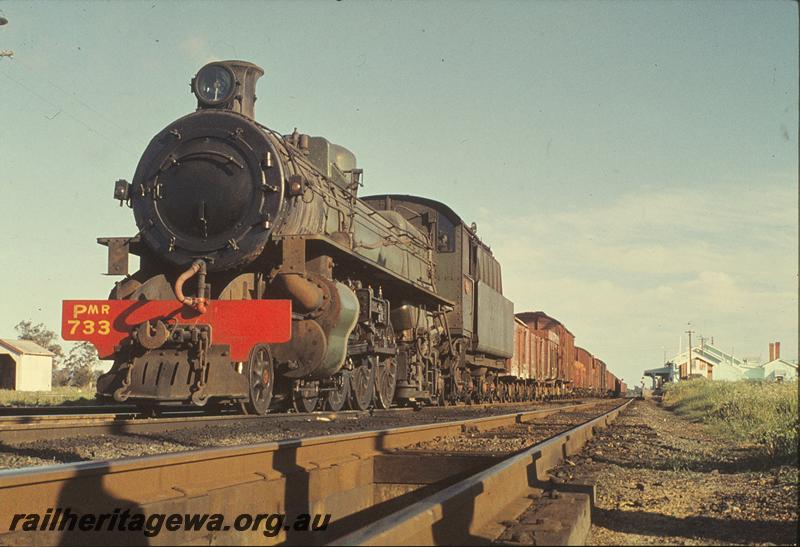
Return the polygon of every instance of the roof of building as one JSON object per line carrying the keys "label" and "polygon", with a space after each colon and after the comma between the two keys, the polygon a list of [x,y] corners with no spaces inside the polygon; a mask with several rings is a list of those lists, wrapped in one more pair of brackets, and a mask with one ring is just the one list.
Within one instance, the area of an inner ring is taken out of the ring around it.
{"label": "roof of building", "polygon": [[650,376],[659,375],[670,376],[674,374],[675,372],[674,368],[670,365],[665,365],[665,366],[657,368],[645,370],[644,373],[645,376]]}
{"label": "roof of building", "polygon": [[55,354],[44,348],[34,342],[29,340],[11,339],[0,339],[0,353],[10,352],[19,355],[31,355],[54,356]]}
{"label": "roof of building", "polygon": [[799,365],[784,360],[782,359],[775,359],[772,361],[770,361],[759,366],[763,367],[767,367],[769,365],[777,365],[779,364],[791,367],[797,369]]}
{"label": "roof of building", "polygon": [[[720,365],[732,367],[743,370],[753,366],[741,359],[735,357],[731,354],[724,351],[708,343],[700,345],[693,345],[692,350],[692,358],[701,360],[714,366]],[[688,359],[688,351],[684,351],[674,356],[671,360],[678,365],[684,365]]]}

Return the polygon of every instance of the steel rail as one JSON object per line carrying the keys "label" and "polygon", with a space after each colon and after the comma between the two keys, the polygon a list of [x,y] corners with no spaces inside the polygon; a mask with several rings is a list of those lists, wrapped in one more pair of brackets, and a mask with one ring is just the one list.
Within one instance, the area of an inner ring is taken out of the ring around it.
{"label": "steel rail", "polygon": [[[142,415],[142,410],[134,404],[104,404],[74,405],[24,406],[0,406],[0,423],[6,419],[24,418],[35,416],[78,416],[100,414],[131,415]],[[568,404],[591,398],[587,397],[571,399],[538,400],[524,401],[490,402],[471,403],[467,404],[460,402],[456,405],[445,405],[449,407],[507,406],[546,403],[559,403]],[[201,407],[195,407],[184,405],[166,405],[158,409],[161,416],[170,415],[210,415],[209,411]],[[271,412],[270,415],[286,414],[311,414],[323,412],[328,413],[333,411],[316,410],[310,413],[284,412]],[[218,414],[234,414],[241,415],[239,411],[231,407],[231,409],[224,409]],[[366,412],[357,410],[342,410],[341,412]],[[390,410],[400,407],[394,407]]]}
{"label": "steel rail", "polygon": [[[339,412],[277,413],[260,416],[235,414],[215,415],[184,414],[173,417],[149,418],[137,418],[134,413],[112,414],[26,416],[0,417],[0,443],[18,443],[81,436],[161,433],[191,428],[222,425],[238,422],[286,420],[290,422],[295,420],[312,418],[333,420],[341,416],[354,415],[366,415],[370,411],[344,410]],[[411,411],[411,408],[396,408],[384,410],[373,410],[375,414],[381,415]]]}
{"label": "steel rail", "polygon": [[[96,461],[0,471],[0,544],[30,543],[32,534],[18,531],[8,532],[14,514],[43,514],[48,508],[67,507],[74,513],[107,513],[116,508],[131,508],[150,513],[206,513],[223,512],[233,515],[251,512],[256,508],[262,512],[331,512],[337,520],[373,506],[373,458],[392,453],[402,447],[443,437],[460,435],[464,431],[481,431],[536,420],[553,414],[592,407],[601,402],[594,402],[463,420],[231,447],[218,447],[191,451],[105,461]],[[203,535],[196,532],[176,531],[149,538],[150,542],[170,544],[199,541],[200,537],[224,543],[246,540],[222,532]],[[76,530],[69,541],[113,544],[139,542],[144,538],[116,531],[80,536]],[[37,531],[36,543],[59,544],[69,532]]]}
{"label": "steel rail", "polygon": [[524,497],[531,487],[545,484],[548,480],[547,471],[558,465],[563,459],[580,451],[597,428],[606,427],[632,400],[630,399],[606,413],[537,444],[493,466],[447,488],[336,540],[330,545],[461,545],[473,543],[476,539],[493,540],[481,535],[491,524],[504,520],[504,512],[514,501]]}
{"label": "steel rail", "polygon": [[19,417],[53,415],[99,414],[136,414],[138,411],[135,405],[113,405],[109,404],[65,405],[58,404],[47,406],[0,406],[0,417]]}
{"label": "steel rail", "polygon": [[[25,415],[0,416],[0,443],[18,443],[78,436],[91,436],[117,434],[159,433],[197,427],[202,427],[256,420],[293,420],[311,418],[324,418],[335,419],[341,416],[366,415],[371,411],[352,410],[281,413],[271,413],[264,416],[256,416],[233,413],[210,415],[195,411],[170,411],[157,418],[141,418],[136,411],[115,412],[113,409],[105,413]],[[413,408],[404,408],[376,409],[370,412],[379,415],[389,415],[402,412],[409,412]],[[509,403],[483,404],[483,408],[493,407],[516,406],[532,403]]]}

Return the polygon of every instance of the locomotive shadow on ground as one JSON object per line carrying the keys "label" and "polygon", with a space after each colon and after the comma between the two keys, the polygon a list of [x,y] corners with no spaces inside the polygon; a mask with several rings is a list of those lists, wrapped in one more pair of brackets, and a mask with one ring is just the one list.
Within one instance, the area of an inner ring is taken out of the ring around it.
{"label": "locomotive shadow on ground", "polygon": [[714,540],[730,544],[761,544],[768,543],[780,545],[796,544],[798,539],[797,523],[771,520],[755,521],[736,519],[723,519],[708,517],[693,517],[679,518],[656,513],[641,511],[620,511],[600,509],[595,507],[592,511],[592,524],[618,532],[648,536],[671,536]]}
{"label": "locomotive shadow on ground", "polygon": [[[441,504],[442,517],[432,526],[433,544],[446,545],[456,544],[461,545],[487,545],[493,542],[486,537],[473,535],[468,531],[477,512],[475,501],[485,490],[484,482],[477,482],[457,496],[448,500]],[[452,476],[441,482],[428,485],[417,490],[379,504],[369,509],[338,520],[333,524],[342,526],[342,530],[336,532],[336,536],[341,536],[369,523],[388,516],[410,504],[438,493],[455,483],[482,472],[478,470]],[[534,451],[525,465],[526,481],[528,487],[541,489],[545,491],[552,489],[553,485],[548,474],[540,479],[537,470],[537,461],[543,457],[541,451]],[[383,434],[376,437],[376,448],[381,454],[398,453],[384,445]],[[580,486],[561,484],[556,489],[567,492],[585,492],[584,488]],[[497,464],[526,451],[531,447],[525,447],[513,452],[498,460]],[[559,432],[537,442],[539,444],[563,434]]]}
{"label": "locomotive shadow on ground", "polygon": [[[444,502],[441,506],[442,516],[432,527],[433,544],[438,545],[453,544],[453,527],[463,532],[458,537],[458,543],[466,545],[481,544],[487,544],[486,540],[463,531],[468,530],[475,514],[475,500],[484,490],[483,484],[476,484],[465,494],[469,497],[465,500],[463,496]],[[441,484],[435,483],[421,489],[418,494],[420,499],[433,495],[443,489]],[[385,447],[385,434],[380,434],[376,440],[376,448],[382,453],[391,453],[393,449]],[[448,478],[447,482],[456,482],[464,479],[474,473],[467,473],[462,476],[455,476]]]}
{"label": "locomotive shadow on ground", "polygon": [[[103,477],[108,473],[110,466],[87,463],[86,467],[80,467],[74,472],[74,476],[65,482],[58,494],[57,501],[50,507],[33,507],[25,503],[24,499],[19,500],[20,511],[35,511],[42,520],[48,509],[62,509],[62,516],[67,511],[76,516],[74,527],[70,530],[71,519],[65,520],[64,531],[58,532],[62,519],[56,521],[55,531],[22,531],[23,520],[16,526],[16,530],[0,536],[0,543],[4,544],[11,539],[11,544],[33,544],[66,546],[81,545],[123,545],[144,546],[150,544],[150,539],[141,531],[118,531],[119,520],[115,523],[114,530],[108,531],[108,519],[105,520],[100,530],[83,530],[79,528],[80,516],[87,514],[99,515],[113,513],[115,509],[120,509],[120,514],[126,510],[133,514],[147,514],[142,506],[133,501],[114,496],[107,492],[103,485]],[[8,515],[9,520],[14,516]]]}
{"label": "locomotive shadow on ground", "polygon": [[51,448],[44,449],[40,448],[23,447],[19,447],[0,442],[0,454],[6,454],[24,457],[30,457],[47,460],[54,460],[54,464],[47,464],[52,465],[58,463],[73,463],[85,460],[76,453],[71,451]]}
{"label": "locomotive shadow on ground", "polygon": [[274,454],[273,469],[282,474],[285,478],[284,496],[282,512],[286,514],[286,524],[284,528],[286,539],[280,544],[307,544],[311,538],[309,533],[300,532],[293,529],[291,524],[299,513],[310,513],[310,483],[308,473],[305,467],[300,465],[297,460],[297,447],[281,450]]}
{"label": "locomotive shadow on ground", "polygon": [[489,543],[485,538],[471,535],[468,531],[476,512],[474,501],[484,490],[483,484],[477,484],[470,488],[468,493],[471,498],[471,503],[447,502],[442,505],[442,518],[433,527],[434,545],[447,545],[453,543],[453,527],[463,531],[458,539],[460,544],[466,545],[485,544]]}
{"label": "locomotive shadow on ground", "polygon": [[[433,544],[438,545],[453,544],[454,527],[460,532],[457,537],[458,543],[463,545],[486,544],[486,539],[466,533],[475,515],[475,500],[484,490],[483,484],[476,484],[463,495],[445,502],[441,506],[442,516],[432,527]],[[420,499],[433,495],[443,489],[441,484],[435,483],[417,491]],[[392,448],[386,448],[384,437],[387,435],[383,433],[376,438],[376,448],[382,454],[394,452]],[[468,473],[463,476],[455,476],[448,478],[447,482],[455,482],[465,479],[474,473]],[[410,496],[406,499],[400,500],[406,496],[387,501],[387,505],[396,500],[405,502],[414,499]],[[383,516],[390,514],[388,510]]]}
{"label": "locomotive shadow on ground", "polygon": [[[326,532],[320,533],[293,530],[284,528],[286,539],[280,545],[316,545],[328,543],[399,511],[413,503],[441,491],[441,484],[434,483],[330,522]],[[297,464],[297,449],[283,450],[273,464],[273,469],[291,477],[287,479],[287,484],[284,497],[284,511],[287,515],[286,523],[292,523],[295,515],[302,512],[311,512],[309,479],[304,466]],[[463,498],[455,502],[445,503],[442,507],[442,518],[433,527],[433,536],[436,544],[453,544],[453,522],[457,527],[467,530],[475,513],[474,500],[483,490],[483,485],[479,484],[470,491],[471,503],[464,503]],[[374,440],[374,447],[378,455],[394,453],[394,447],[387,447],[385,441],[386,433],[381,432]],[[461,544],[487,544],[486,538],[464,535],[459,537]],[[467,477],[452,477],[454,482]]]}
{"label": "locomotive shadow on ground", "polygon": [[[103,476],[108,472],[109,466],[101,466],[102,471],[98,473],[93,469],[91,473],[83,473],[79,471],[74,478],[70,479],[61,490],[56,507],[70,508],[75,512],[99,514],[112,513],[118,508],[123,512],[128,509],[132,515],[140,513],[148,516],[144,508],[136,502],[111,495],[103,486]],[[89,545],[121,545],[146,546],[150,544],[150,538],[141,531],[132,531],[108,530],[106,525],[102,531],[80,531],[76,525],[76,530],[64,532],[61,536],[58,546]]]}

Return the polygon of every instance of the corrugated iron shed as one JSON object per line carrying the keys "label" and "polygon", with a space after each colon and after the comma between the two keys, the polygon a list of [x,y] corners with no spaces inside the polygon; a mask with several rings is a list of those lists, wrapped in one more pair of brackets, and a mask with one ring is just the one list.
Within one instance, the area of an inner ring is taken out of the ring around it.
{"label": "corrugated iron shed", "polygon": [[9,339],[0,339],[0,353],[13,353],[16,355],[37,355],[54,357],[55,354],[44,348],[34,342],[29,340]]}
{"label": "corrugated iron shed", "polygon": [[49,391],[51,387],[54,354],[34,342],[28,340],[0,339],[0,389],[8,389],[22,391]]}

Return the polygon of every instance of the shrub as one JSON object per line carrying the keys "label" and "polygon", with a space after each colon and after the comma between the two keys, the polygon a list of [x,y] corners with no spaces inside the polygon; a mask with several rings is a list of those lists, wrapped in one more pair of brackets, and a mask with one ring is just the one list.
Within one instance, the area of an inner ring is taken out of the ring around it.
{"label": "shrub", "polygon": [[734,382],[694,379],[665,386],[663,401],[666,406],[681,415],[710,425],[717,431],[737,442],[754,444],[756,450],[764,456],[782,461],[797,462],[798,422],[798,382],[777,383],[743,380]]}
{"label": "shrub", "polygon": [[79,404],[85,404],[92,403],[95,397],[95,393],[93,389],[83,389],[72,387],[55,387],[50,391],[38,391],[30,392],[26,391],[4,390],[0,390],[0,407],[5,406],[41,406]]}

